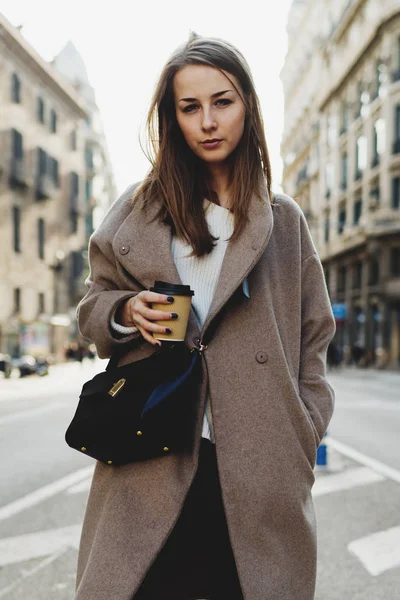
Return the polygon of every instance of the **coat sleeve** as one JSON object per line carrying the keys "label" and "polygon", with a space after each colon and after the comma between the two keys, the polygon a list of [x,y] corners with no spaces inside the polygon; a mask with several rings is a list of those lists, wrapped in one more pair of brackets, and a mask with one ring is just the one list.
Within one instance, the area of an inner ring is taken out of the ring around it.
{"label": "coat sleeve", "polygon": [[93,235],[89,243],[89,253],[90,273],[85,282],[88,291],[77,307],[77,316],[79,329],[82,335],[95,343],[99,357],[104,358],[110,357],[114,349],[118,346],[129,343],[136,339],[143,339],[139,331],[128,335],[121,335],[111,327],[111,316],[115,314],[119,304],[130,297],[134,297],[138,293],[131,290],[119,290],[116,283],[116,265],[111,262],[100,249]]}
{"label": "coat sleeve", "polygon": [[140,293],[133,290],[121,290],[115,258],[112,247],[112,240],[119,227],[131,210],[131,197],[138,184],[136,183],[129,187],[111,207],[100,226],[92,235],[89,242],[89,260],[90,272],[85,282],[88,291],[77,307],[78,328],[84,337],[94,342],[100,358],[109,358],[115,349],[125,344],[145,342],[139,331],[128,335],[121,335],[111,327],[111,316],[115,314],[119,304],[125,300]]}
{"label": "coat sleeve", "polygon": [[335,333],[336,328],[321,262],[310,239],[310,248],[314,248],[314,252],[302,260],[301,283],[302,306],[301,315],[301,345],[299,382],[300,396],[309,412],[320,441],[326,431],[333,413],[335,395],[332,387],[326,379],[326,362],[327,348]]}

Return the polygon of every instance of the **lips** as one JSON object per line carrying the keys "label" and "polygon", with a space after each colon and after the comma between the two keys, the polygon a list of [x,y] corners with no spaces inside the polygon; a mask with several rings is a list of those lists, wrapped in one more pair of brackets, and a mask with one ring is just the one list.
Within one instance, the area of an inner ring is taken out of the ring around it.
{"label": "lips", "polygon": [[211,140],[205,140],[202,144],[205,149],[212,149],[216,148],[220,146],[223,140],[219,139],[213,139]]}

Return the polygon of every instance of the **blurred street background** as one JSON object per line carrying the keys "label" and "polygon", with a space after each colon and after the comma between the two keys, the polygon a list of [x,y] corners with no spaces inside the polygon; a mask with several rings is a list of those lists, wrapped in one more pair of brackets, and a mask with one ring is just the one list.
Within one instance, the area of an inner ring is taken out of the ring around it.
{"label": "blurred street background", "polygon": [[316,600],[400,600],[400,7],[399,0],[283,0],[279,3],[251,0],[241,10],[208,1],[194,7],[177,0],[143,6],[120,0],[102,8],[91,1],[60,6],[48,1],[2,0],[0,16],[0,457],[0,600],[72,600],[80,531],[94,463],[65,446],[64,433],[73,415],[82,383],[105,366],[90,341],[79,336],[75,316],[76,306],[85,293],[84,281],[89,272],[87,249],[89,238],[115,199],[130,184],[143,178],[149,167],[139,141],[156,79],[171,50],[186,40],[190,31],[227,39],[242,51],[251,67],[263,111],[275,189],[294,197],[304,212],[323,266],[338,330],[328,352],[328,378],[336,390],[336,411],[318,454],[314,492],[318,520],[319,558]]}

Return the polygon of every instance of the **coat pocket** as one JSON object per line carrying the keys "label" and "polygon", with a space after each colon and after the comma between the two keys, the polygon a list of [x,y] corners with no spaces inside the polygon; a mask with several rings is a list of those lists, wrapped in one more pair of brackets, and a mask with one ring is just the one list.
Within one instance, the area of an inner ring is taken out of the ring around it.
{"label": "coat pocket", "polygon": [[291,376],[293,386],[295,390],[299,405],[307,421],[313,435],[314,440],[314,444],[315,456],[320,442],[318,433],[314,423],[310,414],[306,406],[301,397],[300,392],[298,380],[295,376]]}

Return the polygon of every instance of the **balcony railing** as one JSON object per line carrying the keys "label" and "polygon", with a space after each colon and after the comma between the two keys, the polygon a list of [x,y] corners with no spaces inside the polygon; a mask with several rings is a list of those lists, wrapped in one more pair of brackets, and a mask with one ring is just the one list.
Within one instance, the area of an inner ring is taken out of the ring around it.
{"label": "balcony railing", "polygon": [[9,180],[10,186],[15,188],[18,187],[24,188],[27,187],[26,175],[25,168],[25,163],[23,158],[17,158],[15,157],[11,159]]}

